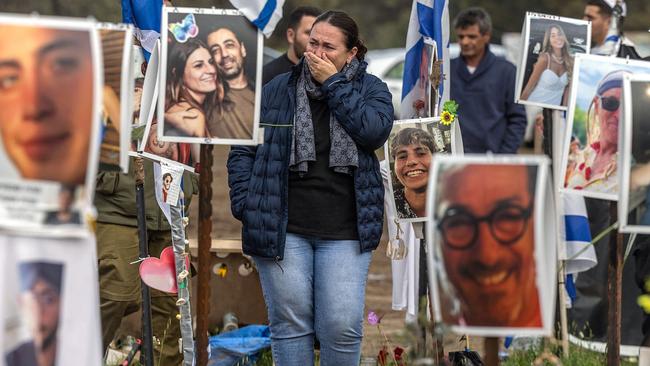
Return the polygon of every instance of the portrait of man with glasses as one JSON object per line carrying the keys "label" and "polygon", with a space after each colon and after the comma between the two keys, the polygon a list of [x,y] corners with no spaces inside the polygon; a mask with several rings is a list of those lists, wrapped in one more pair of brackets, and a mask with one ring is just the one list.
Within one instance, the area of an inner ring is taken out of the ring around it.
{"label": "portrait of man with glasses", "polygon": [[442,164],[437,174],[435,216],[436,254],[442,260],[438,276],[443,295],[442,303],[443,317],[446,323],[468,326],[537,328],[542,326],[540,299],[536,278],[534,206],[538,167],[519,164],[483,164],[479,163],[461,164]]}

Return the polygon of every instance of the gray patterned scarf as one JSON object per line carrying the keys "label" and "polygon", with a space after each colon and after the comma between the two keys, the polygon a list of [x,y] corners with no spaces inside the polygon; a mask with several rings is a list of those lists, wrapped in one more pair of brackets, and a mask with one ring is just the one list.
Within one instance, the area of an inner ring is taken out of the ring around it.
{"label": "gray patterned scarf", "polygon": [[[320,100],[327,98],[319,86],[315,84],[306,61],[303,61],[303,66],[297,83],[296,102],[296,113],[294,122],[290,161],[290,169],[304,175],[308,170],[308,161],[316,161],[314,129],[309,101],[309,98]],[[353,174],[351,167],[358,167],[358,151],[355,143],[338,122],[334,114],[330,112],[330,140],[329,167],[339,173]],[[341,70],[349,82],[356,74],[360,63],[356,57]]]}

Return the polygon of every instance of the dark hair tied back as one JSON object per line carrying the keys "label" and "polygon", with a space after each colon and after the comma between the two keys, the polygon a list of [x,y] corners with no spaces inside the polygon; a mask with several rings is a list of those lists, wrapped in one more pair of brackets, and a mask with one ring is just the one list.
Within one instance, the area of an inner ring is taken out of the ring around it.
{"label": "dark hair tied back", "polygon": [[344,35],[347,49],[350,50],[355,47],[357,48],[356,56],[360,61],[364,60],[365,55],[367,52],[367,48],[363,43],[359,37],[359,31],[356,22],[346,13],[342,11],[330,10],[318,16],[314,23],[314,25],[320,22],[325,22],[340,29]]}

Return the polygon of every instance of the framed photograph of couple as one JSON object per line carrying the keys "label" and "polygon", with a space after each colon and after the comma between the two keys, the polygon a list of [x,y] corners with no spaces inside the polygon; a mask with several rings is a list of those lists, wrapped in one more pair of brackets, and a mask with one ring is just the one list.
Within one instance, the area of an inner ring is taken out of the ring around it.
{"label": "framed photograph of couple", "polygon": [[163,7],[162,22],[162,37],[160,67],[160,86],[157,111],[158,119],[163,123],[157,123],[158,140],[166,142],[173,142],[235,145],[256,145],[258,141],[261,92],[261,74],[263,51],[263,34],[237,10],[183,8]]}
{"label": "framed photograph of couple", "polygon": [[524,335],[551,335],[555,302],[555,272],[557,252],[557,237],[555,209],[549,172],[550,160],[544,156],[508,155],[499,156],[469,155],[460,156],[437,154],[433,159],[427,198],[428,217],[426,236],[428,240],[427,264],[436,320],[444,322],[456,333],[489,336]]}
{"label": "framed photograph of couple", "polygon": [[521,47],[522,53],[517,73],[515,102],[520,103],[554,109],[566,110],[573,71],[575,55],[589,53],[590,48],[591,24],[587,21],[542,14],[527,12],[522,32]]}
{"label": "framed photograph of couple", "polygon": [[430,165],[433,155],[439,153],[451,153],[451,130],[440,122],[440,118],[424,118],[420,119],[400,120],[395,122],[384,149],[385,156],[388,161],[390,176],[388,183],[389,194],[393,199],[393,208],[396,214],[396,219],[401,222],[421,222],[426,221],[425,207]]}
{"label": "framed photograph of couple", "polygon": [[[623,75],[623,115],[624,115],[620,141],[620,155],[619,159],[621,168],[619,172],[621,187],[619,194],[619,210],[620,232],[631,233],[650,234],[650,209],[648,211],[650,188],[650,72],[645,74],[633,75]],[[636,207],[637,209],[634,215],[630,215]]]}
{"label": "framed photograph of couple", "polygon": [[622,112],[623,78],[628,75],[650,73],[650,63],[636,60],[629,60],[603,56],[577,54],[575,60],[574,76],[572,82],[566,130],[564,138],[560,180],[560,190],[568,191],[582,196],[615,201],[619,199],[619,132],[622,127],[623,116]]}
{"label": "framed photograph of couple", "polygon": [[[42,235],[81,236],[89,235],[83,217],[92,204],[100,146],[99,138],[103,88],[102,49],[97,25],[93,20],[53,17],[0,14],[0,31],[3,35],[0,39],[0,173],[0,229]],[[119,150],[115,162],[119,163]]]}

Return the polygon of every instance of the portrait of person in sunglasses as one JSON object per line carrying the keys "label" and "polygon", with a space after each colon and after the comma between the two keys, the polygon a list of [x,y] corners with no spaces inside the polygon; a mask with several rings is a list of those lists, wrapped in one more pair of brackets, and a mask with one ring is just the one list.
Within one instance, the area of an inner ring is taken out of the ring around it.
{"label": "portrait of person in sunglasses", "polygon": [[442,260],[439,272],[443,317],[446,323],[465,326],[534,328],[542,326],[540,302],[536,279],[536,268],[534,252],[534,202],[537,167],[524,165],[464,164],[442,166],[437,180],[436,231],[437,240],[436,253]]}
{"label": "portrait of person in sunglasses", "polygon": [[580,152],[584,160],[581,164],[576,165],[571,173],[567,174],[568,179],[564,186],[568,188],[604,193],[616,193],[618,184],[617,173],[618,139],[623,75],[630,73],[624,70],[618,70],[606,74],[597,85],[596,92],[592,100],[587,113],[586,127],[587,143],[584,149]]}

